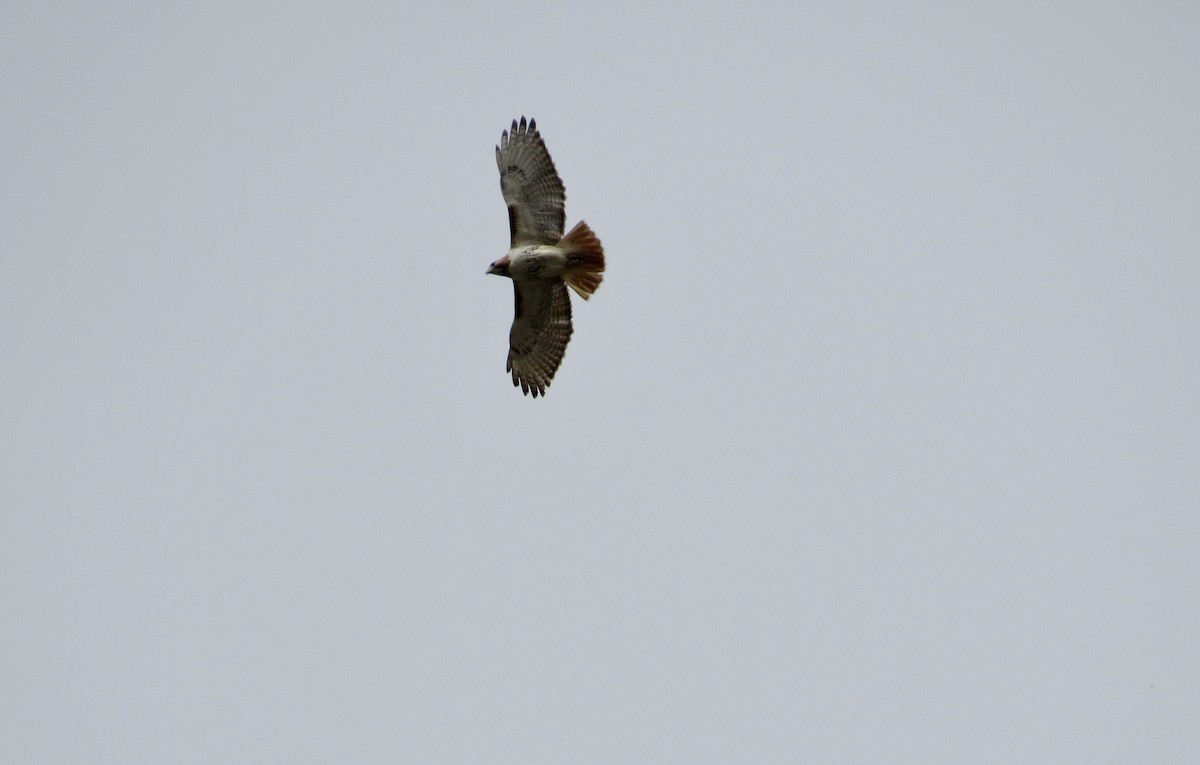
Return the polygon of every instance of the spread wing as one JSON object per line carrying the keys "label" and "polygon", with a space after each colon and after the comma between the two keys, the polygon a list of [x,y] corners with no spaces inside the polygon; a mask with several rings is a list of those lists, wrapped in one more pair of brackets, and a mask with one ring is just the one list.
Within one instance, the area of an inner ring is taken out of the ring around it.
{"label": "spread wing", "polygon": [[534,121],[527,122],[523,116],[519,123],[514,120],[510,131],[504,131],[495,152],[500,173],[502,194],[508,207],[512,247],[522,244],[555,244],[562,238],[565,215],[565,190]]}
{"label": "spread wing", "polygon": [[519,385],[527,396],[531,391],[535,398],[544,394],[562,361],[566,346],[573,331],[570,300],[566,285],[561,279],[547,280],[514,280],[516,311],[510,334],[510,348],[506,370],[511,371],[514,385]]}

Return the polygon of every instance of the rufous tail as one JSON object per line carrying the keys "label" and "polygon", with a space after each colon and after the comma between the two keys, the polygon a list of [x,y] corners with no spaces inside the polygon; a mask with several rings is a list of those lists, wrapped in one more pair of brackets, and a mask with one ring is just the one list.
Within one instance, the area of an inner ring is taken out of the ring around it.
{"label": "rufous tail", "polygon": [[601,242],[585,222],[580,221],[557,243],[567,256],[567,263],[563,275],[564,280],[583,299],[588,299],[601,283],[605,266],[605,258]]}

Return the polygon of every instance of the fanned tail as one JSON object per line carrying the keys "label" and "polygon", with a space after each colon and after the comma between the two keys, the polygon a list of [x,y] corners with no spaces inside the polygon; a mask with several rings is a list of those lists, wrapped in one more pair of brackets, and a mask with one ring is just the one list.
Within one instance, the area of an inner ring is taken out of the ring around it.
{"label": "fanned tail", "polygon": [[580,221],[557,243],[567,256],[567,263],[563,275],[565,282],[581,297],[586,300],[594,293],[602,281],[605,268],[605,259],[602,245],[599,239],[584,221]]}

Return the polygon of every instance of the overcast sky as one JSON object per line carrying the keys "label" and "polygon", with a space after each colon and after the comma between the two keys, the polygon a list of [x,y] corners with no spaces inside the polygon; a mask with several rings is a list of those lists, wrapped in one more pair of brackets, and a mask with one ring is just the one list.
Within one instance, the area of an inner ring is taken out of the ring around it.
{"label": "overcast sky", "polygon": [[[5,3],[0,24],[0,759],[14,763],[1175,763],[1200,761],[1200,13],[1195,2],[1034,3],[473,4]],[[575,301],[575,335],[546,399],[524,398],[504,371],[513,290],[484,270],[509,244],[493,148],[510,120],[535,116],[568,190],[567,226],[584,217],[604,241],[610,270],[592,301]]]}

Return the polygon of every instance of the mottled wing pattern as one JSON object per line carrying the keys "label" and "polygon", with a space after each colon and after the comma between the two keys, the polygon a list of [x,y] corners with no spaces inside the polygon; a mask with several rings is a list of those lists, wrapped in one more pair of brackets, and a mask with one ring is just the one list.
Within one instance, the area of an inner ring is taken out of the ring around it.
{"label": "mottled wing pattern", "polygon": [[502,193],[508,207],[512,247],[521,244],[555,244],[562,237],[565,217],[565,190],[533,119],[527,122],[523,116],[519,123],[514,119],[510,131],[503,132],[500,143],[496,148],[496,156],[501,178]]}
{"label": "mottled wing pattern", "polygon": [[573,331],[571,308],[568,290],[563,280],[514,280],[516,306],[515,317],[510,333],[510,346],[507,368],[512,374],[514,385],[519,385],[525,394],[544,395],[562,361],[567,344]]}

